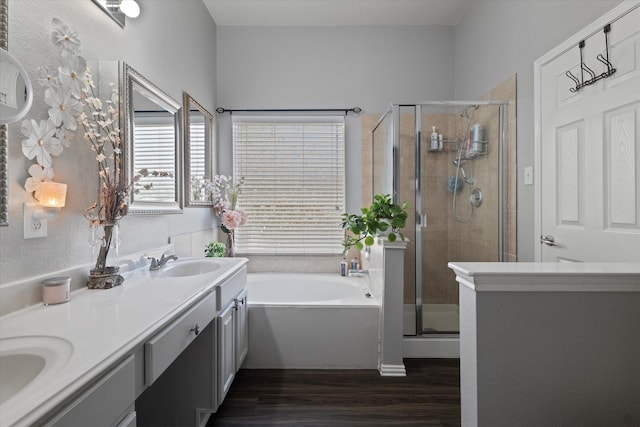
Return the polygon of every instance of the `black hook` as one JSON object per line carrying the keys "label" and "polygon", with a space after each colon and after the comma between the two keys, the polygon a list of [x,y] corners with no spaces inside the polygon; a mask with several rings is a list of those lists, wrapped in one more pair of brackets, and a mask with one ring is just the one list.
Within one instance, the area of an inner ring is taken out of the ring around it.
{"label": "black hook", "polygon": [[[585,86],[593,84],[602,79],[609,77],[617,71],[609,60],[608,43],[608,34],[611,29],[611,24],[607,24],[604,28],[605,40],[605,51],[606,57],[601,54],[596,55],[596,59],[602,63],[607,67],[608,70],[598,75],[585,64],[583,60],[583,49],[585,45],[585,40],[580,41],[578,46],[580,50],[580,64],[581,78],[580,80],[571,73],[571,71],[567,71],[565,75],[573,80],[576,85],[570,88],[570,92],[576,92]],[[591,77],[585,81],[584,77],[584,72],[587,72]]]}

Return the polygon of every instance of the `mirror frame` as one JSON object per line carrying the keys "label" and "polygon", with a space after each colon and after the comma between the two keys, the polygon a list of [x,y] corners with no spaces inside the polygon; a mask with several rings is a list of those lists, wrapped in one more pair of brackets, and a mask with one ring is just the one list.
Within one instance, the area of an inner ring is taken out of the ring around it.
{"label": "mirror frame", "polygon": [[26,71],[16,58],[11,55],[5,48],[0,49],[0,55],[7,61],[16,68],[19,74],[19,78],[16,82],[15,90],[20,92],[24,91],[25,96],[24,103],[18,107],[17,111],[5,117],[0,117],[0,124],[8,124],[17,122],[24,118],[30,111],[33,101],[33,87],[30,79]]}
{"label": "mirror frame", "polygon": [[215,154],[216,150],[216,146],[214,134],[214,116],[191,96],[187,92],[183,92],[184,132],[183,148],[184,160],[184,172],[185,206],[190,207],[209,207],[213,206],[213,200],[192,200],[191,195],[191,142],[190,135],[191,111],[199,111],[204,117],[205,121],[205,177],[212,180],[216,170]]}
{"label": "mirror frame", "polygon": [[[8,191],[8,141],[8,129],[7,125],[0,125],[0,226],[8,226],[8,202],[9,198]],[[8,0],[0,0],[0,48],[8,51]]]}
{"label": "mirror frame", "polygon": [[165,202],[136,202],[135,195],[132,195],[128,208],[128,214],[172,214],[183,213],[182,133],[182,117],[181,104],[167,94],[149,80],[126,63],[122,62],[121,77],[121,115],[122,130],[124,137],[124,166],[122,170],[124,182],[129,183],[135,175],[134,167],[134,129],[133,92],[136,85],[147,95],[153,98],[153,101],[174,115],[175,131],[175,149],[176,157],[174,163],[174,171],[175,195],[174,200]]}

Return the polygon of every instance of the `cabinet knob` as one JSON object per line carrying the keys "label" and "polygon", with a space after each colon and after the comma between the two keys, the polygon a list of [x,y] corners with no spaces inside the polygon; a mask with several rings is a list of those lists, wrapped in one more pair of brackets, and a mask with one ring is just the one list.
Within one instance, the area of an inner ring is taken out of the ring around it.
{"label": "cabinet knob", "polygon": [[198,324],[197,323],[194,327],[189,330],[189,331],[194,333],[195,337],[196,336],[199,334],[200,330],[200,328]]}

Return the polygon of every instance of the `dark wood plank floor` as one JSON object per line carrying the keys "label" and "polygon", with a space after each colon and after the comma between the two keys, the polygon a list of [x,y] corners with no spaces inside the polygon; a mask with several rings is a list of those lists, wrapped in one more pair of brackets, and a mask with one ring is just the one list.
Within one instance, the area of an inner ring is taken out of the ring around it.
{"label": "dark wood plank floor", "polygon": [[208,422],[207,427],[242,426],[381,426],[460,426],[460,398],[459,359],[406,359],[407,377],[380,377],[377,370],[240,370],[223,404]]}

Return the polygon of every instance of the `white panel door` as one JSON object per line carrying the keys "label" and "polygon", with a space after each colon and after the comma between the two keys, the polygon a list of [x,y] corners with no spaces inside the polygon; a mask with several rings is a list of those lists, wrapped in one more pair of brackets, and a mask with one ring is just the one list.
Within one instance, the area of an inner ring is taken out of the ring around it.
{"label": "white panel door", "polygon": [[[539,161],[538,165],[540,194],[537,206],[539,218],[540,249],[536,258],[542,261],[588,261],[593,262],[640,261],[640,8],[636,8],[612,23],[609,35],[609,58],[616,70],[615,74],[574,92],[569,90],[576,85],[565,73],[569,71],[580,77],[580,54],[577,39],[573,47],[542,64],[539,73]],[[605,55],[605,36],[601,30],[586,39],[582,60],[598,75],[606,70],[606,66],[595,58],[599,54]]]}

